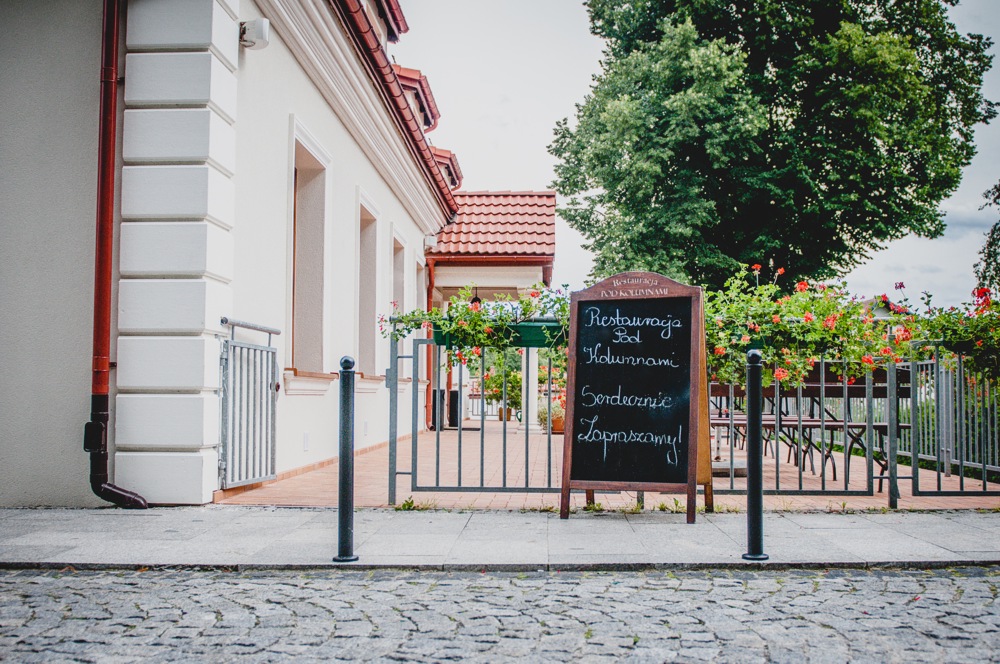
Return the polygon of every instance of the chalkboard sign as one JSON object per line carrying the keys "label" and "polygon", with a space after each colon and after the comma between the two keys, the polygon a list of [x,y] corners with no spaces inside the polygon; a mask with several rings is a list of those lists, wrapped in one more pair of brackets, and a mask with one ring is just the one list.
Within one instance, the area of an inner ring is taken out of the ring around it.
{"label": "chalkboard sign", "polygon": [[694,521],[695,510],[697,453],[700,421],[698,407],[705,386],[701,358],[704,341],[700,288],[687,286],[654,273],[630,272],[617,275],[571,295],[570,352],[561,516],[568,517],[570,489],[687,491],[688,521]]}

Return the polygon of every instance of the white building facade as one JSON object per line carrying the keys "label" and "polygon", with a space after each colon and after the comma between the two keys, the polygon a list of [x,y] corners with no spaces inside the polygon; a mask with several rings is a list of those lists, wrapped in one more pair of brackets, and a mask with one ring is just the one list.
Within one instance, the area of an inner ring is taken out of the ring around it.
{"label": "white building facade", "polygon": [[[377,314],[424,306],[428,300],[425,246],[458,211],[448,183],[422,135],[426,125],[420,108],[398,106],[391,69],[380,68],[386,42],[406,30],[397,2],[368,0],[121,0],[113,261],[107,441],[111,481],[154,505],[210,503],[220,488],[221,351],[232,330],[220,322],[226,317],[281,330],[272,339],[279,369],[275,457],[279,476],[329,462],[337,454],[339,361],[345,355],[357,358],[356,449],[378,445],[388,438],[387,341],[377,332]],[[102,11],[118,2],[68,1],[6,4],[4,22],[16,37],[1,48],[0,110],[6,119],[0,144],[5,172],[0,183],[3,389],[7,396],[0,421],[0,506],[101,504],[88,485],[88,459],[81,445],[90,407],[90,376],[100,363],[90,355],[94,318],[94,241]],[[269,44],[260,50],[240,46],[241,23],[269,20]],[[236,327],[235,338],[265,345],[261,332]]]}

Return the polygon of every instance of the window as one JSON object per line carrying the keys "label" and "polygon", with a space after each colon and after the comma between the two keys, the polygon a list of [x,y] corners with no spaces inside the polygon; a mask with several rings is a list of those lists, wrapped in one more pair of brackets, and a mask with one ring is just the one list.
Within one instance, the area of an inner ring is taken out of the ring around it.
{"label": "window", "polygon": [[357,370],[368,375],[376,375],[376,343],[377,325],[376,320],[378,259],[377,244],[377,219],[362,205],[360,217],[359,284],[359,306],[358,329],[359,351]]}
{"label": "window", "polygon": [[292,365],[299,370],[322,372],[323,368],[324,252],[325,248],[326,168],[301,142],[296,140],[294,170],[292,285],[292,327],[291,344]]}

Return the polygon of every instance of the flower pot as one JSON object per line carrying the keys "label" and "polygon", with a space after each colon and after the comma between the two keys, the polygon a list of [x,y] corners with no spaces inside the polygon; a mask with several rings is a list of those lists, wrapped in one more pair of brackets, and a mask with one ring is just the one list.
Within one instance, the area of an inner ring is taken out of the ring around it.
{"label": "flower pot", "polygon": [[553,416],[552,421],[552,433],[564,433],[564,429],[565,419],[564,414],[559,416]]}
{"label": "flower pot", "polygon": [[513,412],[513,408],[509,407],[500,407],[498,414],[498,420],[501,421],[510,421],[512,417]]}

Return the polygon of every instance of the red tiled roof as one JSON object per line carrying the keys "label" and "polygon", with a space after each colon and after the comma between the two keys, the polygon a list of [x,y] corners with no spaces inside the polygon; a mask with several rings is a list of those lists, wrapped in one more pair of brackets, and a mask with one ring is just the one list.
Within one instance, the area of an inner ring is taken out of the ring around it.
{"label": "red tiled roof", "polygon": [[409,27],[398,1],[399,0],[382,0],[380,3],[380,13],[387,24],[389,41],[397,42],[400,35],[408,32]]}
{"label": "red tiled roof", "polygon": [[431,146],[431,151],[437,160],[439,165],[445,172],[446,177],[449,179],[452,189],[458,189],[461,185],[463,175],[456,156],[451,151]]}
{"label": "red tiled roof", "polygon": [[[435,188],[439,204],[443,212],[447,215],[457,212],[457,206],[448,183],[437,162],[424,135],[420,120],[415,116],[398,77],[360,0],[338,0],[330,5],[340,13],[348,32],[355,41],[357,48],[372,69],[377,85],[381,86],[387,101],[412,149],[415,157],[422,165],[431,185]],[[392,3],[398,8],[398,3]]]}
{"label": "red tiled roof", "polygon": [[429,256],[474,257],[516,257],[546,259],[550,264],[555,255],[555,223],[556,201],[555,191],[536,192],[481,191],[477,192],[455,192],[454,196],[459,208],[455,220],[438,232],[438,246],[426,252]]}
{"label": "red tiled roof", "polygon": [[415,93],[424,116],[424,131],[429,132],[436,128],[440,117],[440,113],[426,77],[419,70],[402,67],[397,64],[393,64],[393,68],[403,88]]}

